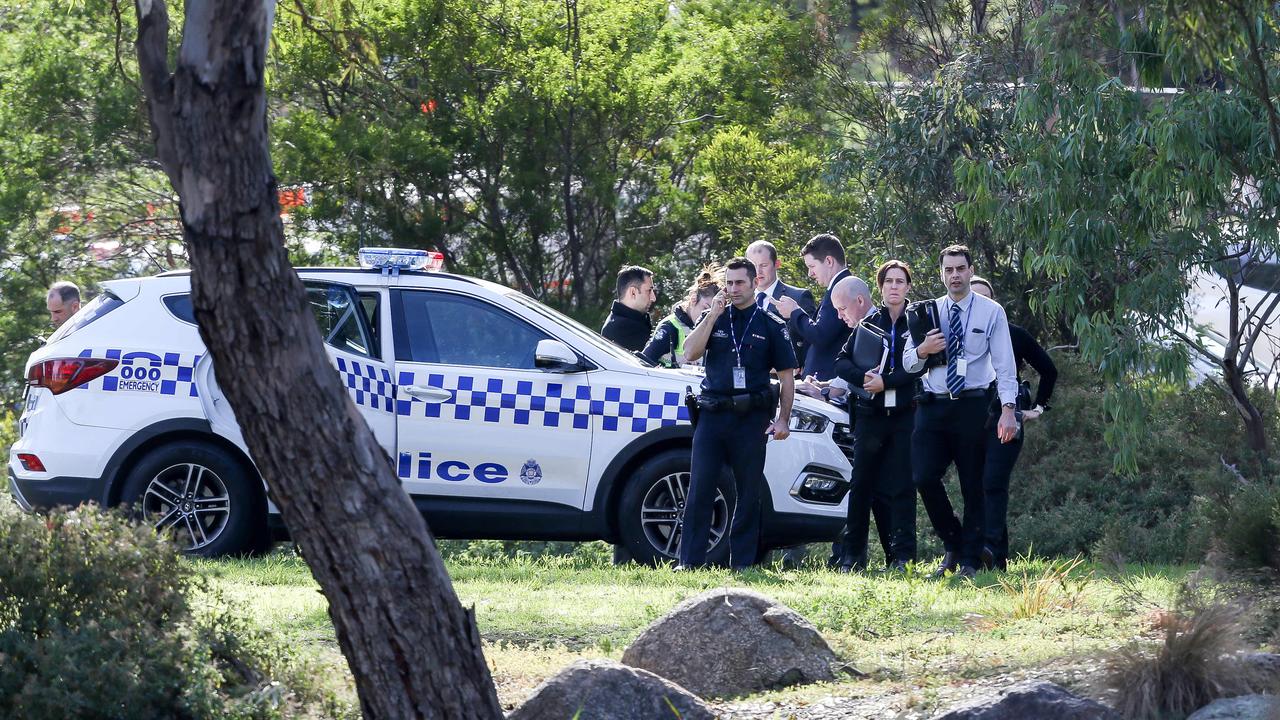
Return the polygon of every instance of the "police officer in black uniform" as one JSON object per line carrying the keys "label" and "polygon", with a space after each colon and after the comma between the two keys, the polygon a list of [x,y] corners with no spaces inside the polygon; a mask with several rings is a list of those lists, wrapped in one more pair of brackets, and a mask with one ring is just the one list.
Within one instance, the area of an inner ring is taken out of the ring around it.
{"label": "police officer in black uniform", "polygon": [[[717,480],[725,465],[732,468],[736,491],[736,502],[729,535],[730,566],[739,570],[755,564],[759,553],[762,491],[766,488],[763,474],[766,440],[771,433],[775,440],[787,439],[794,392],[795,354],[785,324],[754,304],[754,264],[739,256],[726,265],[724,288],[684,343],[686,356],[692,362],[705,355],[706,374],[699,399],[700,417],[695,425],[690,486],[679,547],[679,569],[704,565],[709,544],[712,507]],[[775,399],[770,383],[770,370],[777,372],[781,387],[780,402]]]}
{"label": "police officer in black uniform", "polygon": [[854,454],[847,524],[841,547],[840,572],[866,569],[870,511],[878,504],[882,510],[876,514],[876,524],[885,543],[886,564],[892,569],[901,569],[914,560],[916,551],[915,492],[911,470],[911,438],[913,430],[915,385],[921,371],[909,372],[903,367],[902,356],[909,334],[906,313],[906,304],[911,282],[910,268],[900,260],[890,260],[879,267],[876,278],[884,305],[861,321],[882,330],[885,338],[884,367],[862,367],[853,350],[856,330],[836,359],[834,372],[853,387],[862,387],[868,395],[858,394],[850,407],[854,436]]}

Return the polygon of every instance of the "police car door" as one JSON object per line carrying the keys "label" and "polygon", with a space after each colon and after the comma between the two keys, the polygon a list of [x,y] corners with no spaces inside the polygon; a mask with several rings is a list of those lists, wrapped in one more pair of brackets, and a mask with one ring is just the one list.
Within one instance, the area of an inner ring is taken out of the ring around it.
{"label": "police car door", "polygon": [[394,385],[389,364],[381,358],[381,345],[370,321],[377,319],[378,305],[376,294],[363,299],[353,286],[344,284],[311,280],[305,282],[308,303],[316,320],[326,351],[339,374],[340,380],[382,447],[387,451],[389,457],[394,457],[395,441]]}
{"label": "police car door", "polygon": [[[392,316],[396,358],[398,433],[397,472],[409,494],[436,497],[426,503],[429,523],[435,513],[498,510],[497,501],[527,518],[541,510],[581,510],[591,449],[590,392],[585,373],[546,372],[535,367],[536,345],[550,336],[523,319],[483,299],[443,290],[391,290]],[[455,514],[440,518],[447,526],[459,517]],[[528,501],[534,506],[511,505]]]}

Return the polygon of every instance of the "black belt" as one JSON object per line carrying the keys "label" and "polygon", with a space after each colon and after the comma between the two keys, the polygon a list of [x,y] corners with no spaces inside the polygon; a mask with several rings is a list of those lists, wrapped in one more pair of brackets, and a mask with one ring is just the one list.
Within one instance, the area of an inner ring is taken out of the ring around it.
{"label": "black belt", "polygon": [[746,413],[758,410],[772,410],[777,405],[777,399],[770,388],[761,391],[737,393],[732,395],[717,395],[705,392],[698,396],[697,404],[700,409],[711,412],[725,412]]}
{"label": "black belt", "polygon": [[931,396],[937,400],[950,400],[975,397],[985,397],[988,392],[987,388],[964,389],[959,393],[953,395],[950,393],[942,393],[926,392],[925,394]]}

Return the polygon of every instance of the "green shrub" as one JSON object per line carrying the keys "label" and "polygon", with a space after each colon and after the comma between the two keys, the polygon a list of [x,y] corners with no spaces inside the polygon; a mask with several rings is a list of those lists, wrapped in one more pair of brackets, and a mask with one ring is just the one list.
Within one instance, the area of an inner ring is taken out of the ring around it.
{"label": "green shrub", "polygon": [[89,508],[55,511],[45,516],[0,511],[0,716],[38,720],[46,718],[280,718],[325,698],[311,687],[303,695],[281,686],[270,675],[295,668],[284,654],[214,601],[206,597],[203,607],[194,610],[191,599],[203,588],[188,564],[173,547],[145,526],[134,525],[122,516]]}
{"label": "green shrub", "polygon": [[1213,537],[1229,562],[1238,566],[1251,568],[1270,567],[1280,569],[1280,485],[1267,481],[1256,481],[1244,485],[1224,502],[1205,501],[1205,513],[1214,532]]}
{"label": "green shrub", "polygon": [[1243,462],[1237,454],[1240,444],[1228,440],[1241,432],[1239,420],[1219,391],[1207,385],[1191,388],[1164,388],[1159,390],[1149,418],[1149,436],[1138,452],[1138,472],[1130,477],[1112,471],[1113,455],[1105,442],[1102,390],[1087,367],[1071,355],[1054,353],[1060,374],[1052,410],[1029,425],[1024,450],[1011,480],[1009,518],[1011,544],[1014,553],[1034,552],[1046,556],[1097,555],[1120,555],[1131,561],[1183,562],[1200,559],[1207,548],[1206,523],[1197,499],[1213,488],[1221,488],[1232,479],[1223,464]]}

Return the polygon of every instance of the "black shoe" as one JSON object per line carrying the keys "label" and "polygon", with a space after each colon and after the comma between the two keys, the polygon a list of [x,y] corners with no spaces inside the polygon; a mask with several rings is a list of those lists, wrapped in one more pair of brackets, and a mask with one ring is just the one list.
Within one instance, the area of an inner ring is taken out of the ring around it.
{"label": "black shoe", "polygon": [[957,560],[952,552],[948,551],[944,553],[942,561],[932,575],[934,577],[942,577],[948,574],[956,571],[959,567]]}
{"label": "black shoe", "polygon": [[977,573],[976,568],[966,565],[960,567],[956,572],[956,577],[967,578],[971,579],[976,577]]}
{"label": "black shoe", "polygon": [[886,571],[892,573],[905,573],[907,570],[908,561],[900,560],[895,560],[887,566]]}
{"label": "black shoe", "polygon": [[855,568],[853,564],[842,563],[837,567],[837,572],[841,574],[850,574],[854,572]]}
{"label": "black shoe", "polygon": [[979,561],[981,569],[991,569],[997,567],[997,563],[993,550],[988,546],[983,546],[980,551],[979,556]]}

